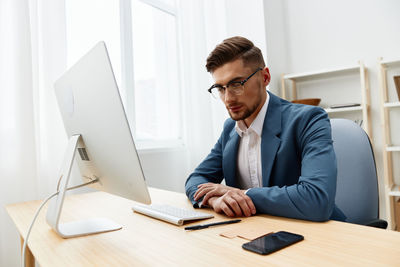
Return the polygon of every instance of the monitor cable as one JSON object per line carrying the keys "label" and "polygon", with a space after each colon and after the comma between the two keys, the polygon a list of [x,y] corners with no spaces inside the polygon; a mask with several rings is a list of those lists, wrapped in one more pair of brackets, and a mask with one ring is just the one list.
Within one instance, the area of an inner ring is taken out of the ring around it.
{"label": "monitor cable", "polygon": [[[32,221],[30,225],[26,236],[24,240],[22,251],[22,267],[25,267],[26,262],[25,261],[25,256],[26,248],[28,240],[29,237],[34,224],[41,210],[46,203],[55,196],[59,194],[59,185],[62,178],[62,175],[59,179],[57,187],[57,191],[44,200],[37,210]],[[96,176],[96,178],[86,183],[85,183],[75,186],[67,188],[67,191],[70,190],[76,189],[82,187],[95,183],[99,181],[99,180]]]}

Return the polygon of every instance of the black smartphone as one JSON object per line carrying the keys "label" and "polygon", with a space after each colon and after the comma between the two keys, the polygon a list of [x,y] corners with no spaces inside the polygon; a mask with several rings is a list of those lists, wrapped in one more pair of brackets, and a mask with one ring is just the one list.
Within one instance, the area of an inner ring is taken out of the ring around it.
{"label": "black smartphone", "polygon": [[247,250],[255,252],[259,254],[266,255],[281,249],[298,242],[304,240],[304,237],[301,235],[288,232],[284,231],[269,234],[258,238],[252,241],[243,244],[242,247]]}

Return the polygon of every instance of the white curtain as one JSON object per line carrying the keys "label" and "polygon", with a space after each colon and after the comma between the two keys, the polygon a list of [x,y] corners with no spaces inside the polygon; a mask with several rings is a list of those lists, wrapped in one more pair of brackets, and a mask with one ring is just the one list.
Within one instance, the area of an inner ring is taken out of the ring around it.
{"label": "white curtain", "polygon": [[56,177],[66,143],[66,138],[53,91],[52,84],[65,70],[66,64],[66,52],[64,0],[0,0],[0,208],[0,266],[18,266],[20,261],[20,252],[19,234],[4,208],[7,204],[43,198],[53,192],[57,181]]}

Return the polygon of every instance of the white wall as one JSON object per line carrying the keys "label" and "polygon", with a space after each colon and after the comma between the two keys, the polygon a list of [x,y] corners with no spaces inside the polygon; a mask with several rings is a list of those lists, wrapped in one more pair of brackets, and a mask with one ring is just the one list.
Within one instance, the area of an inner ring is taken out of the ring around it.
{"label": "white wall", "polygon": [[[381,198],[380,205],[381,217],[385,217],[382,160],[382,131],[380,125],[380,96],[378,78],[377,58],[400,58],[400,18],[399,14],[400,6],[400,1],[392,0],[381,1],[377,0],[355,0],[351,1],[341,0],[304,0],[300,1],[292,0],[265,0],[264,4],[268,59],[272,74],[274,91],[280,87],[280,73],[290,73],[319,70],[326,68],[331,68],[356,64],[358,60],[363,60],[369,72],[371,93],[371,109],[373,132],[373,140],[378,171]],[[340,94],[331,94],[331,101],[342,102]],[[400,128],[395,128],[393,132],[399,132]],[[398,119],[398,112],[394,117]]]}

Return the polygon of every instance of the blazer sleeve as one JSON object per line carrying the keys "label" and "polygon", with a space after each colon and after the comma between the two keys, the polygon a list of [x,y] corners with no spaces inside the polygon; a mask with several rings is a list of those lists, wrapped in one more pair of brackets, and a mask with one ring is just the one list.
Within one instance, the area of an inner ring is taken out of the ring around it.
{"label": "blazer sleeve", "polygon": [[197,186],[201,184],[210,182],[215,183],[221,183],[224,177],[223,173],[222,164],[222,145],[223,133],[222,133],[216,144],[208,155],[200,164],[188,178],[185,184],[185,188],[186,194],[193,205],[193,207],[198,208],[202,199],[198,202],[193,199],[194,194],[197,190]]}
{"label": "blazer sleeve", "polygon": [[336,192],[336,184],[337,174],[336,159],[334,151],[329,118],[325,112],[321,109],[315,109],[311,114],[296,122],[297,126],[296,134],[297,141],[301,155],[301,174],[298,179],[298,183],[281,187],[276,186],[248,189],[247,194],[252,200],[256,207],[257,212],[286,217],[316,221],[325,221],[329,219],[334,209],[334,200]]}

